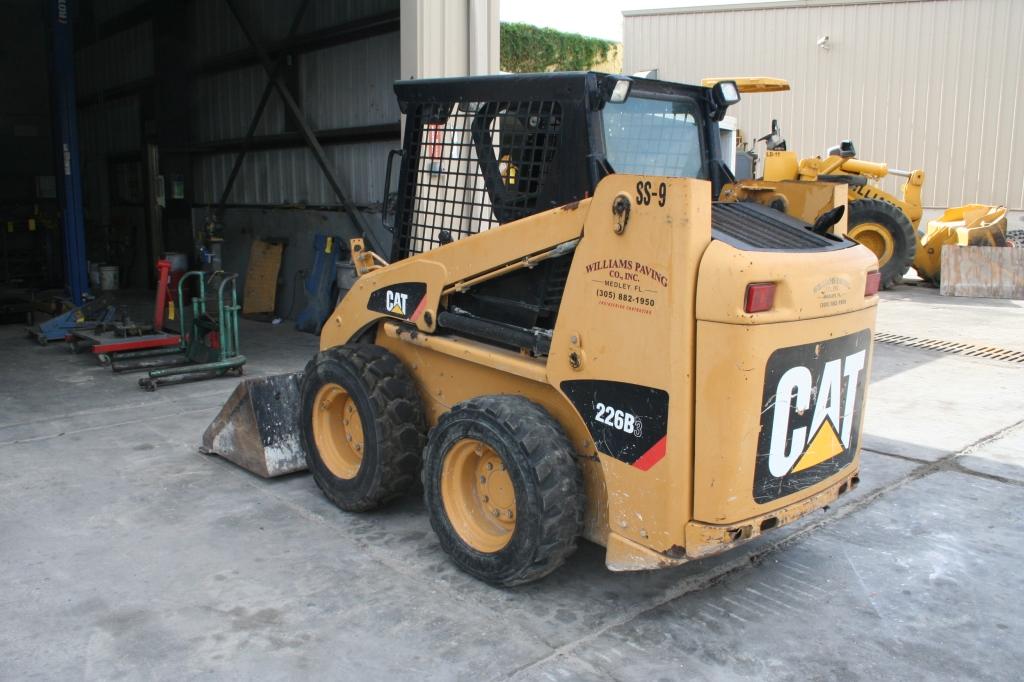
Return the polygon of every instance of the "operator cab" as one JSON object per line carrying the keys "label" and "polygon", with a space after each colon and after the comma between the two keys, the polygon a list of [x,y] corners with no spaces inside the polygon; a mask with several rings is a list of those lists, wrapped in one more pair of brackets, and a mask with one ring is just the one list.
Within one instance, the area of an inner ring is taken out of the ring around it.
{"label": "operator cab", "polygon": [[[735,179],[721,157],[719,122],[740,97],[736,83],[725,79],[706,87],[591,72],[574,72],[399,81],[394,85],[406,125],[395,201],[385,197],[384,206],[395,205],[394,222],[384,221],[394,233],[391,262],[420,254],[489,229],[554,209],[571,210],[580,201],[593,196],[601,179],[614,174],[706,180],[711,185],[713,237],[740,249],[826,250],[838,246],[835,239],[814,234],[808,225],[753,204],[717,204],[722,188]],[[465,319],[479,318],[537,332],[534,354],[543,355],[554,326],[572,260],[571,251],[449,296],[450,307]],[[666,184],[638,179],[634,201],[647,205],[665,201]]]}
{"label": "operator cab", "polygon": [[476,232],[591,197],[601,179],[612,173],[624,173],[699,178],[712,182],[712,196],[716,199],[723,185],[735,178],[722,160],[718,124],[728,107],[739,101],[739,91],[731,80],[705,87],[590,72],[569,72],[400,81],[394,87],[407,122],[401,158],[395,196],[385,187],[384,207],[394,206],[394,216],[385,216],[385,226],[394,231],[392,261],[423,252]]}

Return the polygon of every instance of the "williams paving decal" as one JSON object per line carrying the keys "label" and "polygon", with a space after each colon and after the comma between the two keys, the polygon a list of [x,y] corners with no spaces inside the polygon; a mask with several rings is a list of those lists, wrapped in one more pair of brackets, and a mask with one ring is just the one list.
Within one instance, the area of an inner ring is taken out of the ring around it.
{"label": "williams paving decal", "polygon": [[668,393],[663,390],[629,383],[603,380],[568,380],[561,383],[560,387],[583,418],[598,450],[625,463],[645,471],[653,466],[665,455],[668,414]]}
{"label": "williams paving decal", "polygon": [[819,308],[826,309],[836,307],[845,306],[851,290],[851,284],[848,278],[840,276],[832,276],[820,282],[814,286],[813,291],[815,297],[819,299]]}
{"label": "williams paving decal", "polygon": [[769,358],[766,369],[760,432],[752,495],[757,503],[765,503],[793,493],[835,474],[852,461],[856,451],[867,377],[867,365],[871,336],[869,329],[836,339],[776,350]]}
{"label": "williams paving decal", "polygon": [[659,293],[668,286],[668,278],[658,269],[646,264],[629,259],[604,259],[589,263],[586,267],[586,273],[593,275],[592,282],[597,285],[595,291],[599,305],[648,315],[652,314],[657,304]]}
{"label": "williams paving decal", "polygon": [[367,306],[370,311],[380,312],[411,321],[416,321],[422,312],[426,302],[426,284],[422,282],[406,282],[395,284],[375,290],[370,295]]}

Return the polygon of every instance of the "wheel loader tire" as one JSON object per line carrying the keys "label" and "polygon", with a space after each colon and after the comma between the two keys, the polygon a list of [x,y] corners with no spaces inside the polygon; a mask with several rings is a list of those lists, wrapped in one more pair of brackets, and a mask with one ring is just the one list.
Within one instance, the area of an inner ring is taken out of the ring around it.
{"label": "wheel loader tire", "polygon": [[418,391],[406,368],[393,354],[377,345],[349,344],[319,352],[306,366],[300,386],[301,405],[300,409],[301,437],[309,468],[318,486],[335,505],[346,511],[364,511],[376,508],[408,492],[417,483],[426,431],[424,412]]}
{"label": "wheel loader tire", "polygon": [[483,396],[460,403],[442,417],[431,433],[424,456],[423,482],[425,501],[433,528],[445,550],[460,569],[488,583],[501,586],[513,586],[537,580],[556,570],[575,549],[582,526],[584,503],[582,477],[569,441],[559,424],[542,407],[519,395]]}
{"label": "wheel loader tire", "polygon": [[882,289],[888,289],[900,282],[902,277],[908,270],[915,256],[916,242],[913,226],[909,219],[898,207],[885,201],[874,199],[860,199],[849,202],[848,233],[850,237],[869,248],[878,257]]}

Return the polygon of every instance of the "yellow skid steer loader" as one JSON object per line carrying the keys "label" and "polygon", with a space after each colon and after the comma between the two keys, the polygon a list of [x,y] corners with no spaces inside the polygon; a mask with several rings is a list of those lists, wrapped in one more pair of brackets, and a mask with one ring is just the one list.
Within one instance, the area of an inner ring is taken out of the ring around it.
{"label": "yellow skid steer loader", "polygon": [[[708,88],[594,73],[557,73],[408,81],[394,85],[406,121],[389,254],[372,253],[357,239],[351,245],[358,277],[323,327],[319,351],[300,376],[292,428],[298,433],[312,476],[327,497],[346,512],[372,510],[422,484],[427,512],[441,545],[461,569],[492,584],[515,585],[538,579],[562,565],[582,537],[606,547],[606,565],[613,570],[657,569],[721,552],[828,505],[858,483],[859,449],[879,282],[876,257],[854,241],[829,233],[845,207],[845,196],[824,185],[834,203],[815,226],[755,203],[719,201],[732,176],[720,157],[718,122],[740,95],[732,82]],[[207,449],[248,465],[231,447],[242,440],[233,425],[265,421],[243,400],[231,402],[207,434]],[[256,453],[276,436],[270,427],[247,441]],[[292,404],[271,391],[260,403]]]}

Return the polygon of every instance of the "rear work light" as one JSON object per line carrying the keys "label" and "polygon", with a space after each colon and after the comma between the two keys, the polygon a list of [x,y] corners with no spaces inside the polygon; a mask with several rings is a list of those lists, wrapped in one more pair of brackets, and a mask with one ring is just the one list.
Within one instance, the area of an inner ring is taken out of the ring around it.
{"label": "rear work light", "polygon": [[881,276],[879,271],[872,271],[866,274],[865,297],[876,295],[880,289]]}
{"label": "rear work light", "polygon": [[753,313],[762,312],[770,310],[773,306],[776,287],[775,283],[756,283],[754,284],[748,284],[746,291],[744,309],[746,313]]}

